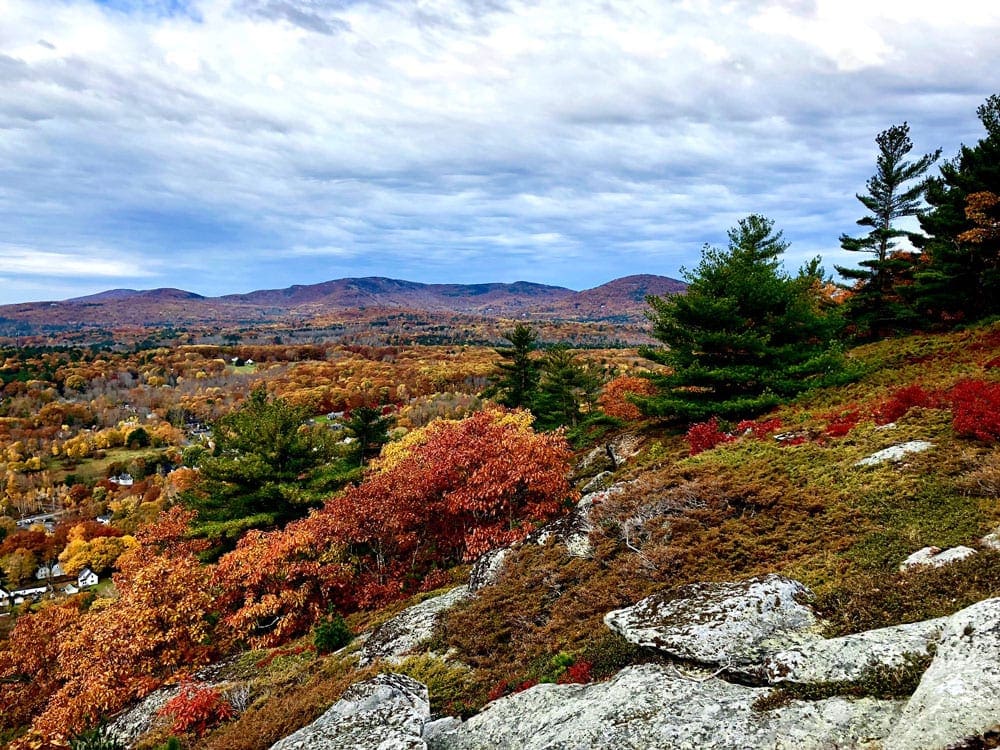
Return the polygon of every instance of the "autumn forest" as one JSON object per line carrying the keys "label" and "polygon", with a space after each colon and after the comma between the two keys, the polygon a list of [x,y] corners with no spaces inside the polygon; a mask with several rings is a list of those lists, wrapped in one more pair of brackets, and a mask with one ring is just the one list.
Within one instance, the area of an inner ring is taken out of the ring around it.
{"label": "autumn forest", "polygon": [[[207,304],[183,329],[147,322],[160,298],[144,298],[141,317],[73,328],[68,317],[46,331],[41,306],[3,311],[0,371],[0,741],[12,748],[90,747],[108,719],[165,684],[182,686],[143,747],[262,748],[316,717],[352,682],[376,669],[349,662],[351,640],[408,604],[455,585],[486,552],[513,545],[512,573],[441,626],[432,653],[460,652],[462,668],[431,661],[403,663],[431,685],[434,710],[468,717],[490,700],[538,681],[596,681],[645,656],[595,632],[601,614],[647,593],[656,581],[678,583],[786,567],[817,587],[842,630],[888,624],[908,603],[867,600],[862,594],[896,571],[892,553],[943,528],[988,527],[997,520],[1000,393],[1000,98],[993,96],[978,111],[985,135],[942,163],[939,153],[914,156],[905,123],[878,134],[874,175],[859,193],[860,230],[839,239],[860,260],[834,278],[817,259],[792,273],[782,261],[789,242],[772,219],[752,213],[730,228],[726,247],[707,247],[683,284],[610,300],[563,296],[533,316],[528,308],[476,310],[400,308],[332,311],[310,297],[293,319],[209,319],[224,307]],[[888,514],[876,533],[854,502],[858,487],[835,488],[818,467],[830,456],[853,462],[886,424],[932,432],[949,461],[948,477],[921,485],[938,520]],[[597,506],[589,556],[569,558],[549,542],[523,543],[542,526],[571,513],[582,496],[612,475],[630,488]],[[916,604],[931,613],[995,589],[997,561],[984,554],[962,583],[928,578]],[[250,666],[243,699],[199,685],[198,670],[223,662]],[[839,541],[821,551],[810,530],[818,523]],[[127,297],[86,303],[115,306],[135,312]],[[918,217],[920,232],[898,229],[905,217]]]}

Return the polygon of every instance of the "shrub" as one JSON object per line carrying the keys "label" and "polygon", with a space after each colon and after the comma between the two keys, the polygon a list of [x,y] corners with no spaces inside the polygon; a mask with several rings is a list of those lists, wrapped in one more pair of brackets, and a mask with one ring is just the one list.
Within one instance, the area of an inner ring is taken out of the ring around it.
{"label": "shrub", "polygon": [[754,438],[760,440],[777,431],[782,427],[782,420],[779,418],[772,418],[772,419],[760,421],[750,420],[744,420],[738,423],[736,427],[736,433],[739,435],[750,435]]}
{"label": "shrub", "polygon": [[875,413],[875,419],[878,424],[887,424],[895,421],[902,417],[913,407],[925,407],[933,405],[935,398],[918,384],[912,384],[894,392],[887,401],[878,407]]}
{"label": "shrub", "polygon": [[319,622],[315,627],[313,633],[314,644],[318,653],[325,654],[335,651],[350,643],[354,639],[354,634],[347,625],[343,617],[338,614],[334,614]]}
{"label": "shrub", "polygon": [[720,430],[718,417],[712,417],[709,421],[693,424],[684,436],[690,447],[690,455],[694,456],[718,445],[736,439],[731,435]]}
{"label": "shrub", "polygon": [[172,718],[174,722],[171,731],[177,733],[193,731],[200,736],[209,728],[225,720],[232,719],[235,715],[235,711],[231,705],[223,699],[218,690],[202,683],[187,681],[181,684],[179,693],[160,709],[159,715]]}
{"label": "shrub", "polygon": [[593,666],[590,662],[583,660],[578,660],[567,668],[563,674],[558,678],[557,682],[561,684],[574,683],[588,683],[592,681],[592,672]]}
{"label": "shrub", "polygon": [[953,410],[953,427],[959,435],[975,438],[987,443],[993,443],[1000,440],[1000,382],[990,382],[979,380],[969,380],[958,383],[951,391]]}
{"label": "shrub", "polygon": [[860,419],[860,412],[856,410],[850,410],[831,417],[824,431],[827,436],[832,437],[842,437],[846,435],[856,426]]}
{"label": "shrub", "polygon": [[640,419],[642,415],[637,405],[628,399],[630,395],[653,395],[657,390],[650,379],[627,375],[623,375],[616,378],[607,384],[598,400],[599,405],[606,415],[627,421],[634,421]]}
{"label": "shrub", "polygon": [[124,745],[108,732],[105,725],[101,724],[95,727],[82,731],[71,738],[69,742],[71,750],[123,750]]}

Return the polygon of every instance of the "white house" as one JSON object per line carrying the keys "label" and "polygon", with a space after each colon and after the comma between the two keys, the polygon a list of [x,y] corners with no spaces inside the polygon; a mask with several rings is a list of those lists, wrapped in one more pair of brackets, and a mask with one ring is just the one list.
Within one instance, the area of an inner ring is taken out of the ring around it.
{"label": "white house", "polygon": [[99,577],[89,567],[85,567],[79,574],[77,578],[77,588],[82,589],[96,585],[99,581]]}
{"label": "white house", "polygon": [[57,561],[53,566],[43,565],[39,566],[35,574],[35,578],[38,580],[42,580],[59,577],[64,575],[64,572],[60,564]]}
{"label": "white house", "polygon": [[124,486],[126,487],[133,486],[134,482],[134,478],[128,473],[124,473],[118,476],[110,477],[109,481],[120,486]]}
{"label": "white house", "polygon": [[41,585],[37,584],[15,589],[9,592],[13,599],[13,604],[17,605],[21,604],[29,598],[38,599],[49,590],[48,584]]}

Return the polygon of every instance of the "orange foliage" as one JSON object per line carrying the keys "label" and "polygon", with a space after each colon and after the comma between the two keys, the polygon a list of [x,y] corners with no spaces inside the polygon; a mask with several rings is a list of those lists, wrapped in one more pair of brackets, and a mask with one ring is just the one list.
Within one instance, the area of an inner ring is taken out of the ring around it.
{"label": "orange foliage", "polygon": [[1000,240],[1000,196],[988,191],[971,193],[967,198],[967,203],[965,211],[967,219],[976,224],[974,228],[962,233],[957,237],[960,241],[980,244]]}
{"label": "orange foliage", "polygon": [[320,511],[277,532],[248,534],[233,552],[221,558],[215,580],[222,593],[223,623],[233,639],[246,639],[256,645],[274,645],[304,630],[332,604],[342,611],[389,601],[419,588],[422,579],[439,567],[474,558],[487,550],[524,536],[536,522],[556,514],[573,493],[566,478],[571,452],[561,434],[534,434],[527,413],[492,409],[459,421],[436,421],[408,440],[405,449],[372,471],[363,483],[332,499]]}
{"label": "orange foliage", "polygon": [[628,399],[628,395],[654,395],[656,388],[649,379],[634,376],[624,375],[616,378],[606,385],[599,399],[599,404],[602,410],[609,416],[628,421],[637,420],[642,416],[638,407]]}
{"label": "orange foliage", "polygon": [[[76,620],[63,616],[52,631],[50,649],[57,657],[47,665],[52,674],[40,689],[46,706],[33,725],[34,734],[47,738],[61,737],[90,725],[154,690],[166,679],[209,663],[216,654],[207,644],[211,631],[206,615],[214,608],[209,588],[210,570],[200,564],[194,554],[198,545],[183,538],[192,514],[174,509],[136,535],[139,545],[122,555],[114,581],[120,597],[110,606],[95,608]],[[36,623],[36,617],[55,617],[45,613],[20,618],[11,641],[45,631],[48,618]],[[32,668],[33,650],[25,648],[12,655],[21,674]]]}

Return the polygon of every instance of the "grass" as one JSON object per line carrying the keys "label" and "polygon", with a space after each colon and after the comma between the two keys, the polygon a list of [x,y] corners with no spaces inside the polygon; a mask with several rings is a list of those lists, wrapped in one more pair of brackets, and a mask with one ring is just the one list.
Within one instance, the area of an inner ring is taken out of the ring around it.
{"label": "grass", "polygon": [[140,458],[144,459],[150,464],[164,455],[167,449],[146,449],[132,450],[125,448],[106,449],[101,458],[94,458],[84,459],[73,465],[68,465],[65,461],[56,464],[52,471],[53,481],[58,482],[63,482],[67,476],[73,475],[77,483],[92,484],[102,479],[107,478],[110,467],[115,464],[127,465],[131,461]]}

